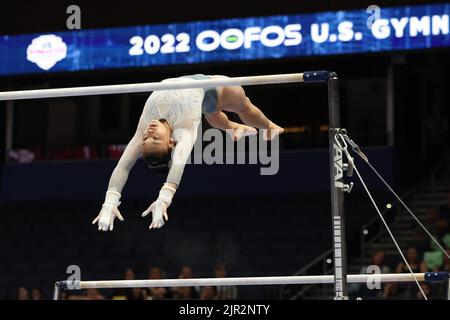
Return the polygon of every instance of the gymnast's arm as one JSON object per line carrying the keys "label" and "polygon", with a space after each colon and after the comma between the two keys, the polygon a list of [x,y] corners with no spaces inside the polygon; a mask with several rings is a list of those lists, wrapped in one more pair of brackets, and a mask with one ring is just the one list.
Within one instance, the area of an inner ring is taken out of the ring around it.
{"label": "gymnast's arm", "polygon": [[190,155],[196,139],[199,121],[191,121],[188,121],[189,125],[185,125],[174,130],[172,136],[176,142],[175,148],[172,152],[172,162],[166,181],[160,190],[158,198],[155,202],[153,202],[147,210],[143,212],[142,216],[145,217],[152,211],[152,222],[149,229],[155,228],[156,230],[164,225],[164,220],[168,221],[167,209],[170,205],[180,183],[184,170],[186,164]]}
{"label": "gymnast's arm", "polygon": [[110,178],[104,202],[101,210],[97,217],[92,221],[92,225],[98,222],[98,230],[104,231],[113,230],[114,219],[117,217],[122,221],[124,220],[117,207],[120,205],[121,192],[128,178],[129,172],[141,155],[140,144],[142,140],[144,128],[145,124],[143,120],[143,116],[141,116],[137,129],[133,137],[128,144],[113,172]]}
{"label": "gymnast's arm", "polygon": [[172,153],[172,163],[168,175],[166,179],[166,184],[170,185],[176,189],[180,183],[184,170],[185,165],[187,162],[193,148],[195,142],[196,136],[196,128],[192,130],[184,128],[179,128],[174,130],[174,134],[173,135],[176,142],[175,148]]}
{"label": "gymnast's arm", "polygon": [[110,178],[108,186],[108,190],[113,190],[119,193],[121,193],[124,186],[128,178],[129,173],[136,162],[140,158],[141,154],[140,146],[142,142],[142,132],[136,131],[135,135],[132,138],[129,142],[125,150],[117,164]]}

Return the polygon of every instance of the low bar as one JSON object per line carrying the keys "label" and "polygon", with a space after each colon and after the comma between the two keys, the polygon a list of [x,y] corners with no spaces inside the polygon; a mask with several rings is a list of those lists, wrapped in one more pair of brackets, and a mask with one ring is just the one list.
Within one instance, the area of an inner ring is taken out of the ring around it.
{"label": "low bar", "polygon": [[[284,276],[262,277],[245,277],[223,278],[171,279],[145,280],[117,280],[95,281],[60,281],[55,283],[54,300],[58,300],[62,290],[68,289],[69,285],[71,289],[84,289],[95,288],[99,289],[114,288],[133,288],[156,287],[176,287],[199,286],[221,286],[244,285],[289,285],[326,284],[330,284],[334,283],[334,275],[315,275],[311,276]],[[347,283],[364,283],[377,281],[384,282],[414,282],[415,280],[411,273],[396,273],[392,274],[367,274],[347,275]],[[448,272],[429,272],[425,273],[415,273],[414,275],[418,281],[423,282],[432,280],[434,282],[448,282],[450,275]]]}
{"label": "low bar", "polygon": [[291,74],[265,75],[259,76],[236,77],[202,80],[186,80],[168,81],[144,83],[80,87],[30,90],[0,92],[0,100],[18,100],[29,99],[50,98],[93,95],[108,94],[117,94],[143,92],[147,92],[161,90],[188,89],[195,88],[214,87],[240,85],[246,86],[251,85],[260,85],[284,83],[304,82],[303,73],[293,73]]}
{"label": "low bar", "polygon": [[[63,289],[69,283],[73,284],[72,287],[76,287],[80,289],[97,288],[124,288],[147,287],[168,287],[191,286],[221,286],[244,285],[266,285],[311,284],[329,284],[334,283],[334,275],[314,275],[312,276],[285,276],[263,277],[245,277],[223,278],[203,278],[181,279],[136,280],[116,280],[94,281],[79,281],[72,282],[64,281],[58,282]],[[366,274],[348,275],[346,280],[350,283],[364,283],[368,281],[393,282],[415,282],[414,277],[409,273],[396,273],[394,274]],[[424,282],[426,273],[414,273],[418,281]]]}

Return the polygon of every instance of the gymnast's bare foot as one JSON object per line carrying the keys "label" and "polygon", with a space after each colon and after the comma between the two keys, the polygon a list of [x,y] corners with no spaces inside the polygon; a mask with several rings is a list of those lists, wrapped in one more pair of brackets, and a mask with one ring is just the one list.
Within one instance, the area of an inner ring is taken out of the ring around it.
{"label": "gymnast's bare foot", "polygon": [[238,124],[235,128],[231,130],[227,130],[230,134],[233,141],[237,141],[243,137],[257,134],[257,130],[254,128],[246,125],[240,124]]}
{"label": "gymnast's bare foot", "polygon": [[268,129],[263,129],[263,138],[265,141],[270,140],[271,140],[284,131],[284,128],[281,127],[275,124],[271,121]]}

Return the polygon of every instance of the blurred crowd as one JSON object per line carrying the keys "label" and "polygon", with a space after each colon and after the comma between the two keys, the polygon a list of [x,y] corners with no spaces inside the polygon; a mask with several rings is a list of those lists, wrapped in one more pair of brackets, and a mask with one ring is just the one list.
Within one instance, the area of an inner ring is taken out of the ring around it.
{"label": "blurred crowd", "polygon": [[[445,254],[433,240],[421,230],[418,230],[413,240],[409,245],[404,255],[412,271],[416,273],[420,273],[432,271],[437,271],[450,272],[450,243],[450,231],[449,227],[450,219],[450,192],[448,195],[448,204],[441,206],[432,206],[427,209],[426,220],[423,224],[439,243],[447,254]],[[349,287],[349,293],[366,299],[424,299],[423,294],[415,282],[403,283],[396,283],[392,282],[381,285],[380,290],[372,290],[363,284],[351,284]],[[373,254],[370,265],[374,265],[379,267],[381,273],[408,273],[410,272],[408,267],[398,254],[394,257],[387,259],[384,250],[378,250]],[[428,297],[440,299],[446,296],[447,289],[446,285],[431,285],[424,283],[420,283],[423,292]],[[367,273],[367,266],[362,268],[361,273]]]}
{"label": "blurred crowd", "polygon": [[[108,299],[121,300],[188,299],[211,300],[233,300],[238,298],[238,291],[236,286],[205,286],[201,287],[140,288],[109,290],[103,290],[91,289],[80,291],[64,292],[61,298],[67,300],[104,300]],[[412,271],[416,273],[421,273],[429,271],[439,271],[450,272],[450,260],[430,238],[423,231],[418,230],[414,239],[405,251],[405,257]],[[424,299],[423,295],[415,282],[403,283],[392,283],[383,283],[379,288],[374,290],[363,284],[349,284],[349,296],[356,296],[365,299]],[[450,192],[448,198],[448,204],[441,206],[431,206],[427,211],[425,226],[450,256]],[[394,257],[386,257],[385,251],[379,250],[373,254],[369,265],[379,267],[381,273],[408,273],[409,269],[397,253]],[[34,288],[28,289],[20,286],[17,291],[17,300],[35,300],[48,299],[51,297],[44,297],[41,288]],[[421,283],[421,290],[429,297],[439,299],[446,296],[446,286]],[[157,266],[148,269],[148,279],[167,279],[166,272]],[[218,262],[214,268],[214,276],[218,278],[228,277],[226,265],[222,262]],[[179,271],[178,278],[183,279],[193,278],[193,269],[187,265],[183,265]],[[124,273],[124,280],[135,280],[135,269],[127,268]],[[367,273],[367,266],[362,268],[361,273]]]}
{"label": "blurred crowd", "polygon": [[[194,300],[233,300],[237,299],[238,290],[236,286],[204,286],[202,287],[178,287],[134,288],[107,290],[89,289],[79,291],[63,292],[61,298],[63,300],[138,300],[155,300],[168,299],[181,300],[185,299]],[[43,300],[42,290],[34,288],[31,291],[31,296],[28,288],[20,287],[17,292],[17,300]],[[159,267],[156,266],[149,269],[147,279],[167,279],[166,273]],[[214,268],[214,276],[218,278],[223,278],[227,277],[227,268],[223,262],[218,262]],[[193,278],[193,272],[191,267],[187,265],[183,265],[180,270],[178,276],[179,279],[186,279]],[[135,271],[131,268],[126,268],[123,280],[136,280]]]}

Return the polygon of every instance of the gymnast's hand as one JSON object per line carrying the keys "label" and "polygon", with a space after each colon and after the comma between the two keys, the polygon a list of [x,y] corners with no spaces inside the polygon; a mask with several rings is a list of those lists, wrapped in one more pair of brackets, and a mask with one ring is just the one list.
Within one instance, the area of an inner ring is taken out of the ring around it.
{"label": "gymnast's hand", "polygon": [[124,219],[117,208],[120,204],[120,193],[114,190],[108,190],[106,194],[105,202],[103,203],[102,208],[99,214],[92,222],[92,224],[98,223],[98,230],[104,231],[113,230],[114,221],[116,217],[123,221]]}
{"label": "gymnast's hand", "polygon": [[175,188],[166,184],[161,188],[158,199],[149,206],[149,208],[142,213],[142,217],[146,217],[152,211],[152,222],[149,227],[149,229],[158,229],[164,225],[164,221],[168,221],[167,209],[170,205],[172,201],[173,196],[177,190]]}
{"label": "gymnast's hand", "polygon": [[142,213],[142,217],[146,217],[151,211],[152,213],[152,222],[149,227],[149,229],[157,229],[163,226],[165,221],[163,220],[168,221],[167,209],[169,205],[164,200],[160,199],[158,199],[150,205],[150,207]]}

